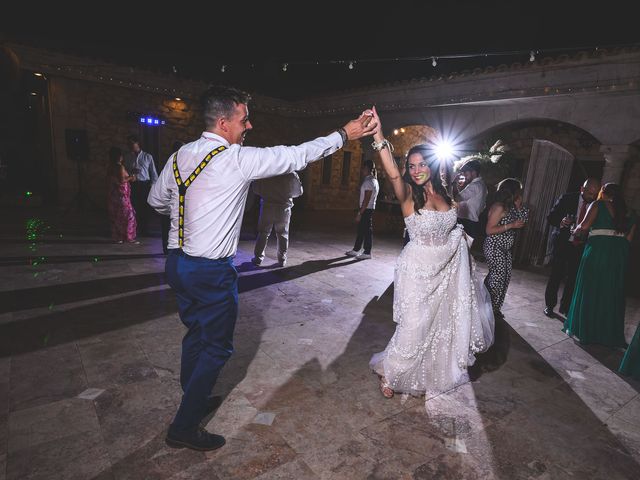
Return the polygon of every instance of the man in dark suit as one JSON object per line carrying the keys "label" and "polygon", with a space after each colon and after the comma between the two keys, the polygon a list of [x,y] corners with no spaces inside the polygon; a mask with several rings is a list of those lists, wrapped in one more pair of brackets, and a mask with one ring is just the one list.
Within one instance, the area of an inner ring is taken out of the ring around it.
{"label": "man in dark suit", "polygon": [[544,314],[549,317],[553,317],[553,310],[557,303],[558,291],[561,281],[565,282],[559,310],[560,313],[566,315],[569,309],[574,289],[577,272],[584,247],[584,239],[574,238],[571,234],[571,228],[582,221],[590,203],[596,199],[601,185],[599,180],[594,178],[588,178],[578,192],[566,193],[557,200],[550,212],[547,219],[552,228],[551,232],[553,249],[552,266],[552,271],[547,284],[545,294],[545,305]]}

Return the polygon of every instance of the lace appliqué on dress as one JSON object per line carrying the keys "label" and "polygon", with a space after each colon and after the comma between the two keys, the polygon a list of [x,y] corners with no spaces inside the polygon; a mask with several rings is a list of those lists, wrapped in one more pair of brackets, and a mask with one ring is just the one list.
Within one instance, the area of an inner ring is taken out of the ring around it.
{"label": "lace appliqu\u00e9 on dress", "polygon": [[405,222],[411,239],[399,256],[396,265],[394,284],[394,320],[397,324],[395,333],[384,351],[374,355],[370,363],[375,372],[386,377],[387,382],[396,392],[416,395],[441,393],[469,380],[466,368],[474,363],[476,353],[484,351],[492,344],[494,323],[490,299],[482,282],[477,279],[475,263],[469,252],[463,230],[456,222],[456,209],[443,212],[423,210],[406,218]]}

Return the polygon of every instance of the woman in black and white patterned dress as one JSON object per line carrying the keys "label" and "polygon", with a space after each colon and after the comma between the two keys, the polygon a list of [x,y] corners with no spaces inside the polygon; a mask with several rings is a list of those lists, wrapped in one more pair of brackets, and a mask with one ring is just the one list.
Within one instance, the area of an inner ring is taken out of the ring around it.
{"label": "woman in black and white patterned dress", "polygon": [[484,282],[491,296],[494,315],[502,316],[501,310],[511,277],[512,267],[512,251],[518,230],[525,226],[528,215],[528,209],[522,206],[522,185],[519,180],[512,178],[503,179],[498,185],[495,200],[489,210],[486,231],[486,236],[483,249],[489,270]]}

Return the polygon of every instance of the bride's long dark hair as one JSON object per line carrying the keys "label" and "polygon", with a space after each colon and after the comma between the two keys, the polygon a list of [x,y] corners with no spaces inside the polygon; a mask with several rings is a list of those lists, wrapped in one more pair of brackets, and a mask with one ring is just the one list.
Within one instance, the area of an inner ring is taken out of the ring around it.
{"label": "bride's long dark hair", "polygon": [[409,171],[409,157],[417,152],[423,158],[431,172],[429,181],[432,185],[435,192],[442,197],[450,207],[453,202],[449,195],[441,177],[440,162],[435,156],[433,152],[433,148],[426,144],[420,144],[411,148],[406,156],[405,163],[405,171],[403,175],[403,180],[410,185],[412,192],[412,196],[414,203],[414,210],[418,215],[420,209],[424,208],[427,200],[424,185],[419,185],[414,182]]}

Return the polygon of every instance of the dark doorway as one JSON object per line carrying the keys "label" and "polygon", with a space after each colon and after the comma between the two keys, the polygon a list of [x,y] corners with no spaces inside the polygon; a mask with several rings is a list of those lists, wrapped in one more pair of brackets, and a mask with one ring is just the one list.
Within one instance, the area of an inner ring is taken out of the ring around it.
{"label": "dark doorway", "polygon": [[0,195],[10,204],[16,204],[26,197],[40,198],[42,202],[53,203],[57,200],[57,183],[52,151],[48,83],[45,76],[37,72],[22,70],[18,81],[10,91],[2,94],[2,108],[0,108]]}

